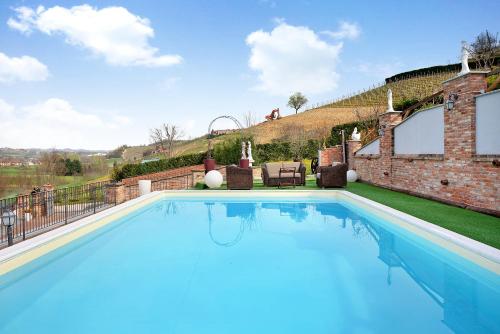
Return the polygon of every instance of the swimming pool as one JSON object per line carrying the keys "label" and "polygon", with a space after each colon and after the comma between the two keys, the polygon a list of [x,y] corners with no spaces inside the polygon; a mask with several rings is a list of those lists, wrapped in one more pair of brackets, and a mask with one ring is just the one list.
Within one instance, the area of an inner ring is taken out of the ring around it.
{"label": "swimming pool", "polygon": [[313,196],[253,197],[233,199],[219,196],[201,197],[169,195],[153,201],[84,235],[0,276],[0,333],[133,333],[144,332],[179,333],[397,333],[500,332],[500,275],[493,271],[380,216],[375,212],[339,196],[330,198]]}

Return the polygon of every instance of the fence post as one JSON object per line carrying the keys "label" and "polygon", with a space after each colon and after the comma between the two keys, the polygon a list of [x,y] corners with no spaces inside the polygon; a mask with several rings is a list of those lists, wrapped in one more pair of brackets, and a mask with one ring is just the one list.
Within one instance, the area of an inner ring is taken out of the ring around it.
{"label": "fence post", "polygon": [[[25,228],[26,222],[26,215],[25,211],[26,211],[25,197],[23,194],[22,199],[22,208],[21,213],[22,211],[22,218],[21,216],[22,221],[23,235],[23,240],[27,239],[26,238],[26,226]],[[16,200],[16,205],[19,206],[18,200],[17,202]],[[17,209],[16,212],[18,212]],[[19,208],[18,209],[19,211]]]}
{"label": "fence post", "polygon": [[68,220],[68,203],[67,188],[64,188],[64,216],[65,224],[67,224]]}
{"label": "fence post", "polygon": [[91,191],[93,199],[93,212],[95,215],[96,211],[96,204],[97,186],[95,186],[91,188]]}

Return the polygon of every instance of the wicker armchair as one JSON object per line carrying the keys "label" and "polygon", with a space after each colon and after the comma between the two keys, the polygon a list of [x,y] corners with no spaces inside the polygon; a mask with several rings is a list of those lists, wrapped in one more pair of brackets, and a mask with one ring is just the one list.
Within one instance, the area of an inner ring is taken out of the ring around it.
{"label": "wicker armchair", "polygon": [[324,166],[318,167],[318,172],[317,176],[316,181],[317,186],[321,188],[345,187],[347,183],[347,172],[348,168],[347,164],[339,164],[334,166]]}
{"label": "wicker armchair", "polygon": [[234,165],[226,166],[226,173],[227,189],[234,190],[238,189],[243,190],[249,190],[253,188],[253,173],[252,168],[241,168]]}
{"label": "wicker armchair", "polygon": [[288,183],[294,179],[296,185],[305,185],[305,177],[306,169],[305,165],[301,162],[275,162],[271,163],[266,163],[262,165],[262,178],[264,185],[269,187],[274,186],[279,186],[280,182],[280,169],[283,168],[295,168],[295,175],[290,175],[294,173],[289,173],[288,177],[282,177],[281,181],[287,182]]}

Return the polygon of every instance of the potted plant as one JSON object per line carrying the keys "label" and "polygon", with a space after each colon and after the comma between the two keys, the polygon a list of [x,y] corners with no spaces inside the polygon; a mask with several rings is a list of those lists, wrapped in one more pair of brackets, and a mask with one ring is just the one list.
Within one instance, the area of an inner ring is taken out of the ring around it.
{"label": "potted plant", "polygon": [[205,173],[207,173],[212,170],[215,170],[216,165],[216,161],[213,158],[211,154],[211,149],[209,144],[209,148],[207,152],[207,155],[203,162],[204,162]]}

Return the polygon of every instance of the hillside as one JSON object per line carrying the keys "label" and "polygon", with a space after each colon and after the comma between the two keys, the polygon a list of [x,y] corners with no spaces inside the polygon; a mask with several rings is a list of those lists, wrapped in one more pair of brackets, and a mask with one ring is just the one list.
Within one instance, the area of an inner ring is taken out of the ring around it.
{"label": "hillside", "polygon": [[[356,121],[360,118],[371,117],[377,112],[382,112],[386,106],[388,89],[392,89],[395,106],[406,100],[420,100],[440,90],[442,82],[457,74],[459,66],[453,65],[425,68],[398,74],[386,79],[383,83],[338,99],[318,104],[296,115],[285,116],[278,120],[263,122],[244,130],[247,134],[251,134],[255,139],[256,143],[267,143],[281,138],[293,127],[299,127],[306,137],[318,139],[325,136],[333,126]],[[186,154],[206,151],[208,146],[208,139],[204,136],[195,139],[178,142],[175,146],[176,154]],[[151,150],[152,146],[141,146],[126,149],[125,156],[126,160],[141,159],[144,152]],[[214,144],[239,135],[237,134],[229,134],[216,137],[212,140]]]}

